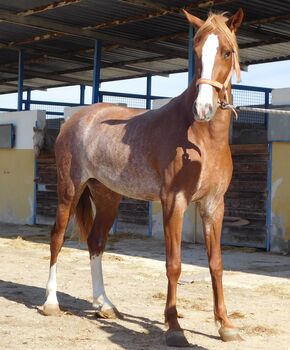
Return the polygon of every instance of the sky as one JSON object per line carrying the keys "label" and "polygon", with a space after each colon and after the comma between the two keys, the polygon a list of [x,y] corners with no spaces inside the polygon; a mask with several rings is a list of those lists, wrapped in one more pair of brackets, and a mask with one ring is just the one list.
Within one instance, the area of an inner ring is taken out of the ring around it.
{"label": "sky", "polygon": [[[242,72],[242,78],[241,85],[246,85],[273,88],[290,88],[290,60],[278,62],[254,65],[249,66],[247,72]],[[187,73],[179,73],[173,74],[168,77],[154,76],[152,80],[152,95],[173,97],[178,95],[187,88]],[[71,87],[49,89],[46,91],[33,91],[31,98],[36,100],[79,103],[80,86],[73,86]],[[102,83],[100,89],[104,91],[109,91],[142,94],[146,94],[146,78],[139,78],[137,79],[126,80]],[[17,108],[17,94],[10,94],[8,95],[0,95],[0,108]],[[91,87],[86,87],[85,103],[91,103]],[[236,83],[235,76],[231,82]],[[24,98],[26,97],[24,93]]]}

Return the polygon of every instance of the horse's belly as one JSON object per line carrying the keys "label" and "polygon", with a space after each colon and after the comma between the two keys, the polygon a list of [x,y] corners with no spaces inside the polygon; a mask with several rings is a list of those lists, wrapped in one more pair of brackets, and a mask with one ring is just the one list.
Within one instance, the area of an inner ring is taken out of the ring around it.
{"label": "horse's belly", "polygon": [[160,189],[161,185],[160,181],[154,174],[154,173],[147,170],[137,169],[135,168],[118,171],[118,169],[110,167],[104,165],[100,165],[96,171],[90,174],[90,177],[95,178],[102,183],[111,190],[120,194],[127,197],[143,200],[159,200]]}

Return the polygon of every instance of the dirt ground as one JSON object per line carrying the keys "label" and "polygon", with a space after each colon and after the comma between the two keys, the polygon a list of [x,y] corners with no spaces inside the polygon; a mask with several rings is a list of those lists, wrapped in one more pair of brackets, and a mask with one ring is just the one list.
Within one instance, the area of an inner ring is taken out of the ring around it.
{"label": "dirt ground", "polygon": [[[162,241],[125,234],[111,237],[104,259],[104,275],[107,294],[124,316],[124,320],[111,320],[97,319],[91,307],[91,286],[88,253],[84,246],[75,241],[68,240],[59,257],[58,272],[58,295],[64,313],[59,317],[45,317],[38,311],[45,299],[45,287],[48,275],[49,254],[48,237],[49,228],[45,226],[18,226],[1,224],[0,229],[0,349],[60,349],[64,350],[75,349],[113,350],[118,349],[165,349],[163,315],[167,282],[165,274],[164,259],[164,246]],[[290,349],[290,257],[268,254],[248,249],[224,249],[224,285],[227,307],[231,318],[240,329],[240,333],[244,340],[240,342],[224,343],[219,339],[217,329],[213,320],[211,286],[205,251],[202,245],[183,244],[183,270],[178,289],[178,311],[185,316],[180,322],[193,349],[244,349],[276,349],[283,350]]]}

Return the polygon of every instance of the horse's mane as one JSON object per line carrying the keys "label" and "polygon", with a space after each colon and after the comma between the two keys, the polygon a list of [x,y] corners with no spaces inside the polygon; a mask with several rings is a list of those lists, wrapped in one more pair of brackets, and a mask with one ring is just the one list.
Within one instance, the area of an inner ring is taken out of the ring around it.
{"label": "horse's mane", "polygon": [[227,22],[229,18],[225,16],[225,12],[221,13],[209,13],[209,15],[207,19],[203,25],[198,30],[195,35],[195,39],[203,35],[204,34],[208,34],[213,32],[217,30],[224,34],[228,41],[232,47],[236,55],[237,60],[239,63],[239,50],[236,37],[236,36],[233,30],[232,32],[227,25]]}

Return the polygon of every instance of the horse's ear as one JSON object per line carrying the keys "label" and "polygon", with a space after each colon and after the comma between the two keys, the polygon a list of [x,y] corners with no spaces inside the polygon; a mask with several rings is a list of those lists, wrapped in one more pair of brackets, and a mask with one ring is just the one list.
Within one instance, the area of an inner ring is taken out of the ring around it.
{"label": "horse's ear", "polygon": [[193,15],[192,15],[185,10],[184,9],[182,10],[189,23],[190,23],[196,27],[199,28],[204,24],[204,21]]}
{"label": "horse's ear", "polygon": [[239,27],[243,21],[244,13],[241,7],[233,16],[229,18],[227,22],[227,26],[228,26],[230,30],[236,32]]}

